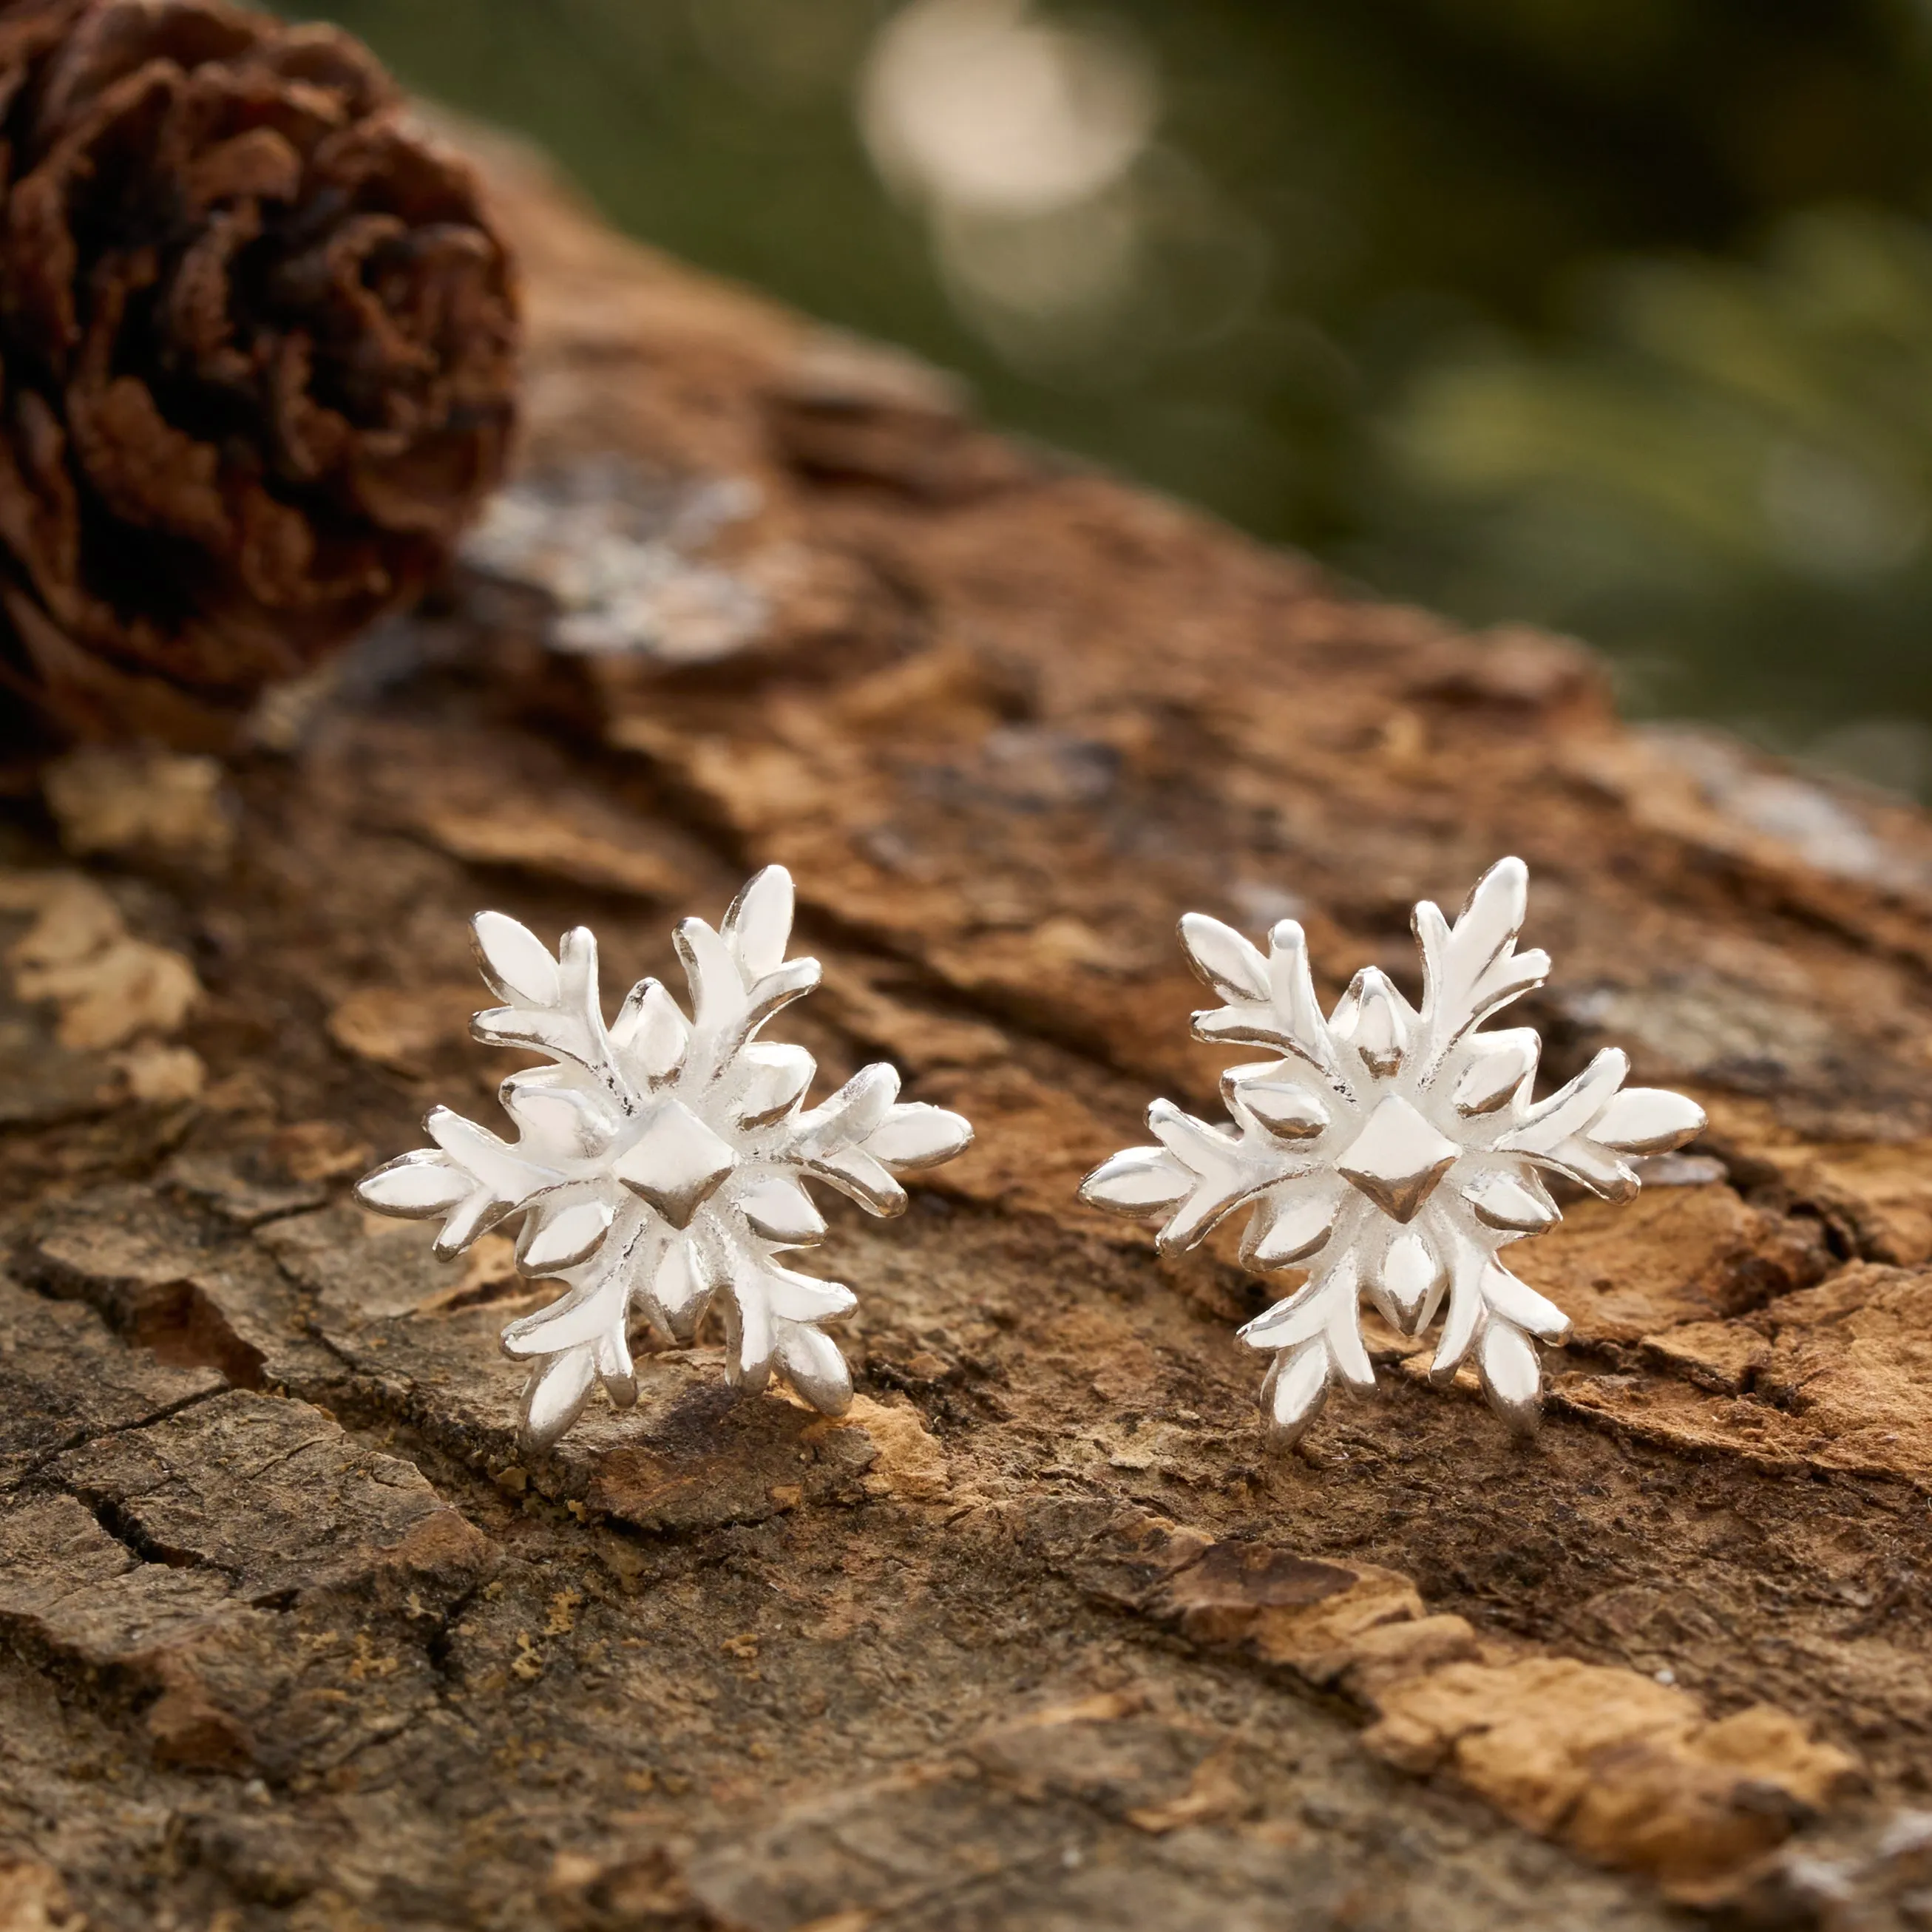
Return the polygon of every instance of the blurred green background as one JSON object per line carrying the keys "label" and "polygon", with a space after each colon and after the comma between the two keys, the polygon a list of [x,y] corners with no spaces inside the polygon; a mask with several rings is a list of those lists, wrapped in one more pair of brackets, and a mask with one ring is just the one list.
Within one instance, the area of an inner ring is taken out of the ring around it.
{"label": "blurred green background", "polygon": [[1612,655],[1630,712],[1714,718],[1765,742],[1900,790],[1932,790],[1932,0],[337,0],[329,9],[420,90],[533,135],[618,223],[667,248],[962,371],[996,418],[1210,506],[1263,536],[1302,545],[1365,584],[1480,621],[1528,619],[1584,636]]}

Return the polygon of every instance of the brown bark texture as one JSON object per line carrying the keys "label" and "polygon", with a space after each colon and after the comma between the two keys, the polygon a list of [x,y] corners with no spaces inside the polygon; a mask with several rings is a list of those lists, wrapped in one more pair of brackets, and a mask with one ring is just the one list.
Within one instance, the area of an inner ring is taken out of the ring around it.
{"label": "brown bark texture", "polygon": [[[448,596],[261,712],[245,757],[76,753],[0,832],[0,1926],[956,1932],[977,1928],[1652,1931],[1702,1920],[1854,1931],[1932,1924],[1932,826],[1913,809],[1814,782],[1707,734],[1626,728],[1580,649],[1372,603],[1171,504],[990,434],[930,372],[708,282],[602,231],[526,159],[477,143],[527,279],[529,433],[518,483]],[[1380,1398],[1338,1398],[1293,1456],[1264,1452],[1253,1406],[1263,1363],[1232,1332],[1270,1293],[1213,1251],[1172,1262],[1073,1196],[1160,1093],[1210,1111],[1225,1058],[1190,1041],[1177,915],[1304,920],[1325,996],[1371,962],[1414,990],[1409,904],[1460,897],[1504,852],[1531,865],[1530,928],[1556,970],[1528,1005],[1559,1078],[1608,1042],[1708,1106],[1708,1135],[1631,1207],[1583,1202],[1512,1261],[1573,1318],[1537,1440],[1511,1441],[1471,1386],[1430,1389],[1409,1342],[1379,1335]],[[842,1333],[860,1392],[844,1419],[725,1390],[716,1341],[640,1355],[638,1408],[595,1406],[554,1453],[520,1460],[500,1326],[534,1304],[498,1237],[446,1268],[422,1228],[360,1212],[353,1178],[410,1145],[433,1100],[488,1118],[508,1058],[472,1044],[468,915],[494,905],[544,933],[592,924],[612,982],[670,969],[670,926],[774,860],[791,868],[825,988],[786,1018],[831,1079],[882,1054],[980,1134],[890,1224],[838,1210],[826,1264],[861,1296]]]}

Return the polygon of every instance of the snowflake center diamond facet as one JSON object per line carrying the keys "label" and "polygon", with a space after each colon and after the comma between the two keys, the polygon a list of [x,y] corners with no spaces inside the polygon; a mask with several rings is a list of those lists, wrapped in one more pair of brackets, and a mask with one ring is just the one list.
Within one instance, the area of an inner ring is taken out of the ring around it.
{"label": "snowflake center diamond facet", "polygon": [[1391,1094],[1382,1100],[1357,1137],[1336,1160],[1336,1171],[1396,1222],[1406,1224],[1413,1219],[1463,1150],[1431,1124],[1406,1098]]}
{"label": "snowflake center diamond facet", "polygon": [[892,1171],[935,1166],[967,1145],[971,1131],[962,1118],[928,1105],[897,1102],[898,1074],[888,1065],[868,1066],[816,1108],[802,1106],[815,1070],[804,1048],[756,1040],[772,1016],[818,982],[818,962],[784,959],[794,904],[790,876],[772,866],[749,882],[719,929],[687,919],[674,936],[692,996],[688,1018],[658,981],[640,983],[608,1028],[598,994],[595,938],[582,928],[567,934],[554,957],[529,930],[500,914],[479,914],[472,928],[487,980],[506,1004],[476,1018],[478,1040],[540,1051],[552,1064],[506,1080],[501,1098],[520,1131],[514,1146],[442,1108],[425,1120],[435,1147],[404,1156],[366,1178],[358,1191],[365,1204],[387,1213],[443,1220],[436,1252],[448,1258],[498,1223],[520,1221],[516,1262],[524,1274],[564,1283],[562,1298],[504,1330],[505,1349],[531,1364],[520,1432],[527,1445],[548,1444],[571,1426],[598,1382],[620,1406],[635,1400],[629,1333],[634,1316],[672,1340],[690,1340],[708,1306],[722,1314],[730,1379],[750,1391],[777,1373],[821,1412],[842,1413],[852,1395],[848,1365],[820,1325],[855,1305],[850,1291],[782,1266],[779,1253],[822,1239],[828,1226],[802,1184],[822,1180],[881,1216],[902,1210],[907,1199]]}
{"label": "snowflake center diamond facet", "polygon": [[1194,1016],[1198,1038],[1273,1048],[1278,1057],[1225,1075],[1232,1126],[1212,1126],[1160,1100],[1148,1114],[1160,1144],[1120,1154],[1088,1177],[1082,1192],[1090,1203],[1127,1216],[1165,1216],[1159,1244],[1170,1252],[1192,1246],[1238,1210],[1248,1216],[1242,1259],[1259,1272],[1306,1267],[1306,1280],[1241,1331],[1244,1340],[1276,1356],[1263,1387],[1263,1404],[1280,1439],[1293,1442],[1318,1413],[1334,1379],[1371,1388],[1375,1379],[1360,1327],[1365,1294],[1399,1331],[1414,1334],[1448,1305],[1431,1376],[1447,1381],[1473,1350],[1490,1401],[1516,1427],[1534,1426],[1541,1369],[1529,1336],[1558,1339],[1569,1325],[1562,1311],[1499,1264],[1502,1246],[1548,1228],[1559,1216],[1538,1170],[1558,1172],[1610,1199],[1628,1198],[1639,1180],[1620,1155],[1660,1152],[1689,1140],[1704,1124],[1694,1102],[1661,1090],[1621,1090],[1628,1061],[1608,1048],[1570,1083],[1539,1102],[1531,1097],[1540,1042],[1528,1029],[1484,1033],[1482,1022],[1547,976],[1546,956],[1514,950],[1526,909],[1527,870],[1506,858],[1480,880],[1453,926],[1426,901],[1414,911],[1425,981],[1420,1011],[1377,968],[1364,969],[1326,1018],[1316,1004],[1302,928],[1288,920],[1274,927],[1266,956],[1232,928],[1198,914],[1182,920],[1182,937],[1194,968],[1226,1004]]}
{"label": "snowflake center diamond facet", "polygon": [[663,1102],[647,1116],[641,1131],[626,1150],[611,1162],[611,1172],[617,1179],[653,1207],[673,1228],[688,1228],[694,1214],[738,1164],[734,1149],[680,1100],[673,1099]]}

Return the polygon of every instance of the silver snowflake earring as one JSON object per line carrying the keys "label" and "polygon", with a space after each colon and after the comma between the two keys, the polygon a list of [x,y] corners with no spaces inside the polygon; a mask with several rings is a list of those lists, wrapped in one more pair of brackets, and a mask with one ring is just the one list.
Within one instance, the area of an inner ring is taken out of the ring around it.
{"label": "silver snowflake earring", "polygon": [[582,927],[566,934],[556,957],[524,926],[500,913],[481,913],[472,927],[484,978],[505,1004],[475,1018],[478,1041],[540,1051],[551,1064],[509,1076],[500,1093],[520,1136],[514,1144],[441,1106],[424,1124],[435,1145],[394,1160],[359,1184],[359,1199],[381,1213],[443,1220],[434,1250],[452,1258],[489,1228],[520,1216],[516,1264],[526,1276],[560,1280],[568,1292],[503,1331],[506,1351],[530,1362],[519,1432],[526,1446],[547,1447],[574,1423],[598,1380],[620,1408],[637,1400],[628,1334],[634,1307],[670,1338],[688,1342],[708,1305],[724,1316],[730,1380],[747,1393],[764,1389],[775,1370],[821,1412],[842,1414],[852,1397],[848,1365],[820,1325],[856,1306],[850,1289],[783,1267],[778,1254],[822,1239],[827,1226],[802,1184],[820,1180],[880,1216],[902,1212],[908,1198],[891,1171],[932,1167],[962,1152],[972,1137],[965,1119],[928,1104],[897,1102],[898,1074],[888,1064],[868,1065],[817,1108],[802,1106],[815,1063],[805,1048],[755,1039],[773,1015],[819,983],[817,960],[784,958],[795,904],[790,876],[776,866],[752,878],[718,930],[693,917],[678,926],[674,940],[691,990],[691,1018],[655,979],[636,986],[608,1030],[598,996],[595,936]]}
{"label": "silver snowflake earring", "polygon": [[1229,1070],[1221,1083],[1232,1128],[1211,1126],[1161,1100],[1147,1116],[1160,1145],[1124,1151],[1089,1174],[1081,1192],[1089,1204],[1131,1217],[1166,1214],[1158,1245],[1170,1253],[1191,1249],[1237,1208],[1252,1210],[1240,1256],[1256,1271],[1306,1268],[1306,1282],[1239,1331],[1250,1346],[1276,1353],[1262,1390],[1264,1413],[1284,1447],[1300,1438],[1338,1378],[1363,1391],[1375,1385],[1360,1326],[1363,1293],[1400,1333],[1418,1334],[1448,1300],[1430,1378],[1445,1384],[1473,1349],[1489,1401],[1511,1426],[1527,1434],[1540,1419],[1541,1366],[1529,1336],[1558,1340],[1570,1325],[1561,1310],[1498,1264],[1504,1245],[1546,1230],[1561,1217],[1537,1170],[1545,1168],[1617,1202],[1636,1195],[1640,1178],[1620,1155],[1659,1153],[1682,1145],[1704,1126],[1704,1112],[1688,1098],[1660,1089],[1622,1089],[1629,1063],[1620,1049],[1601,1050],[1580,1075],[1540,1102],[1530,1099],[1541,1042],[1532,1030],[1475,1030],[1487,1016],[1545,980],[1551,963],[1542,951],[1514,952],[1526,908],[1527,868],[1507,857],[1479,880],[1453,926],[1426,901],[1413,914],[1424,971],[1419,1012],[1378,968],[1361,970],[1324,1022],[1316,1001],[1301,927],[1288,920],[1274,926],[1267,957],[1231,927],[1196,913],[1181,921],[1181,940],[1196,971],[1226,1004],[1193,1016],[1197,1039],[1266,1046],[1286,1056]]}

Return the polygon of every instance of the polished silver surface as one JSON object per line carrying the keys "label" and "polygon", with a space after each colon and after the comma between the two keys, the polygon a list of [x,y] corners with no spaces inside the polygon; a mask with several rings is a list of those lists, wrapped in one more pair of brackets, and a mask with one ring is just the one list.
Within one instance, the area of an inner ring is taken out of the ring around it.
{"label": "polished silver surface", "polygon": [[1239,1331],[1249,1346],[1275,1355],[1262,1389],[1263,1411],[1277,1440],[1292,1444],[1318,1413],[1334,1382],[1371,1389],[1375,1378],[1360,1329],[1363,1298],[1402,1334],[1418,1334],[1447,1306],[1430,1374],[1444,1383],[1472,1354],[1488,1400],[1511,1427],[1528,1433],[1540,1417],[1542,1366],[1531,1337],[1560,1340],[1568,1318],[1497,1259],[1504,1245],[1545,1230],[1561,1216],[1538,1170],[1558,1173],[1612,1201],[1634,1196],[1640,1177],[1628,1160],[1681,1147],[1706,1124],[1695,1102],[1663,1089],[1624,1088],[1627,1056],[1606,1048],[1575,1078],[1540,1102],[1531,1099],[1541,1042],[1528,1028],[1479,1032],[1480,1023],[1548,976],[1547,955],[1514,950],[1526,910],[1527,868],[1506,857],[1479,881],[1453,926],[1427,901],[1414,911],[1424,974],[1420,1012],[1378,968],[1362,970],[1324,1020],[1314,994],[1302,928],[1290,920],[1274,926],[1266,956],[1234,929],[1197,913],[1182,920],[1181,940],[1195,970],[1226,1004],[1194,1015],[1198,1039],[1274,1048],[1281,1057],[1229,1070],[1222,1082],[1232,1126],[1209,1125],[1160,1100],[1148,1114],[1159,1145],[1126,1150],[1088,1175],[1081,1192],[1088,1203],[1130,1217],[1165,1216],[1158,1243],[1168,1252],[1192,1248],[1226,1217],[1246,1210],[1241,1258],[1255,1270],[1306,1270],[1306,1282]]}
{"label": "polished silver surface", "polygon": [[572,1425],[598,1382],[620,1408],[637,1398],[628,1335],[635,1315],[676,1341],[689,1341],[708,1306],[722,1314],[733,1384],[756,1392],[776,1372],[820,1412],[843,1413],[853,1392],[848,1364],[820,1325],[856,1305],[850,1290],[782,1266],[780,1253],[821,1240],[827,1226],[803,1184],[822,1180],[881,1216],[902,1212],[907,1198],[894,1173],[937,1166],[964,1150],[972,1133],[963,1118],[932,1106],[898,1101],[898,1074],[884,1063],[867,1066],[816,1108],[803,1105],[816,1066],[806,1049],[757,1037],[776,1012],[819,983],[818,961],[784,957],[794,915],[794,884],[783,867],[768,867],[744,887],[720,928],[687,918],[674,935],[691,995],[690,1016],[656,980],[639,983],[607,1028],[598,988],[596,940],[586,928],[566,933],[555,956],[534,934],[504,914],[482,912],[472,928],[484,977],[503,1004],[476,1016],[476,1038],[547,1054],[550,1064],[510,1076],[500,1095],[519,1133],[514,1144],[440,1106],[424,1122],[434,1146],[402,1156],[366,1177],[357,1190],[364,1204],[388,1214],[442,1220],[435,1252],[451,1258],[499,1224],[519,1222],[516,1264],[526,1275],[566,1284],[558,1300],[504,1330],[504,1348],[530,1363],[519,1436],[531,1448],[553,1443]]}

